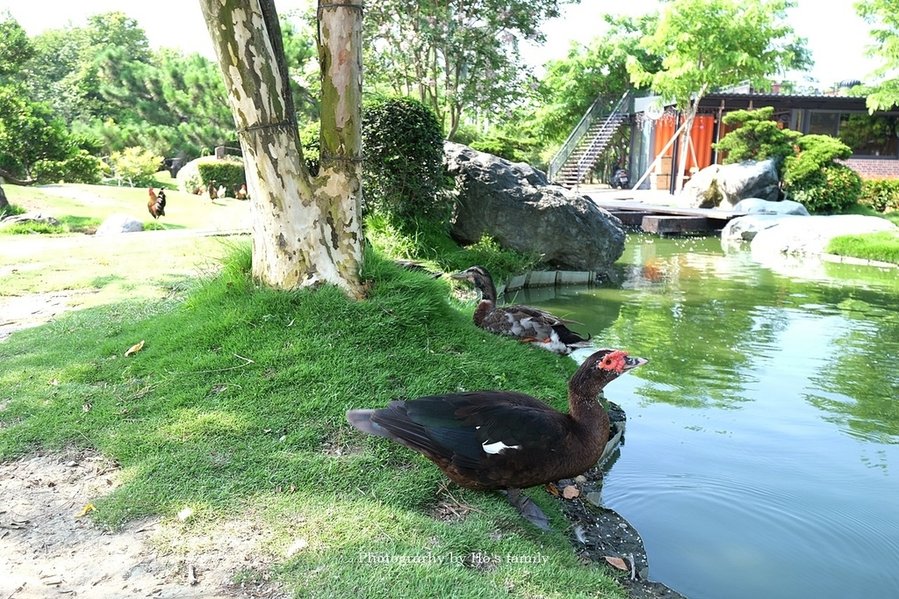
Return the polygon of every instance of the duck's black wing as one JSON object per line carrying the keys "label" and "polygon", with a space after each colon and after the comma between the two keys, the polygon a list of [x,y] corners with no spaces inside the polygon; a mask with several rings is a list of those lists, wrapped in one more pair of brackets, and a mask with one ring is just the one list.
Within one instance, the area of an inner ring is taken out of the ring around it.
{"label": "duck's black wing", "polygon": [[504,488],[530,486],[542,483],[545,477],[536,471],[538,464],[550,462],[554,464],[570,434],[571,418],[527,395],[513,392],[483,391],[477,392],[423,397],[409,401],[394,401],[385,409],[350,411],[347,416],[352,424],[364,431],[393,439],[431,459],[459,484],[480,488]]}

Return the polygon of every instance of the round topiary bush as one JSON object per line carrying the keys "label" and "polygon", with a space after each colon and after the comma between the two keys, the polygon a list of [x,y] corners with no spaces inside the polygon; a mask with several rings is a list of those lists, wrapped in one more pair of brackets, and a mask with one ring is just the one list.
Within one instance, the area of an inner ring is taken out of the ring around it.
{"label": "round topiary bush", "polygon": [[835,161],[847,159],[851,154],[851,149],[838,139],[825,135],[810,134],[801,137],[797,140],[798,154],[786,158],[784,176],[784,189],[790,198],[803,204],[811,212],[839,212],[858,202],[862,189],[861,179],[857,173],[848,167]]}
{"label": "round topiary bush", "polygon": [[434,114],[422,103],[410,98],[383,98],[368,103],[364,106],[362,123],[365,179],[364,198],[366,210],[380,211],[402,223],[412,223],[415,219],[442,220],[448,217],[452,201],[441,193],[443,177],[443,137],[440,126]]}
{"label": "round topiary bush", "polygon": [[857,202],[861,194],[862,184],[860,176],[850,168],[844,165],[834,163],[823,167],[818,171],[807,176],[789,187],[790,199],[800,202],[812,213],[821,213],[842,212]]}

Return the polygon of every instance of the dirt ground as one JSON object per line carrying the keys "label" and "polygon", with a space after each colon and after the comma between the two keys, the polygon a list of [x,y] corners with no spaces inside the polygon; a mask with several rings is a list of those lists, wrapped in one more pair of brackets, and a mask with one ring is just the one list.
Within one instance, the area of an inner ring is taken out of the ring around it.
{"label": "dirt ground", "polygon": [[[274,557],[265,550],[264,527],[251,516],[224,523],[200,536],[192,533],[180,521],[165,522],[158,518],[133,521],[114,534],[101,529],[85,514],[96,499],[114,490],[119,484],[119,468],[94,452],[69,452],[36,455],[0,464],[0,573],[0,597],[7,599],[58,597],[102,598],[125,597],[232,599],[237,597],[274,598],[289,596],[265,577]],[[242,572],[250,582],[234,584],[234,577]]]}

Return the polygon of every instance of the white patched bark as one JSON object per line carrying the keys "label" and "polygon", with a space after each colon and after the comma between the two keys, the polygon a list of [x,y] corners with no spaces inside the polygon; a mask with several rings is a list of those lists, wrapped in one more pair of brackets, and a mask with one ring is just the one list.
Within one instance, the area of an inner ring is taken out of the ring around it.
{"label": "white patched bark", "polygon": [[[358,275],[362,259],[362,237],[359,210],[361,192],[358,143],[348,145],[356,152],[345,162],[353,168],[323,168],[320,177],[313,179],[305,168],[287,83],[286,68],[277,20],[271,0],[199,0],[217,53],[244,156],[252,216],[253,254],[252,269],[254,278],[268,286],[289,289],[327,283],[336,284],[355,297],[362,294]],[[361,13],[345,9],[339,17],[349,22],[344,27],[361,29]],[[332,137],[358,139],[360,134],[349,129],[335,132]],[[350,55],[361,54],[361,44],[343,49]],[[333,83],[338,101],[341,96],[341,87]],[[325,106],[327,99],[323,99],[323,112],[336,109]],[[344,61],[346,68],[353,69],[353,61]],[[351,82],[361,89],[361,81],[357,78]]]}

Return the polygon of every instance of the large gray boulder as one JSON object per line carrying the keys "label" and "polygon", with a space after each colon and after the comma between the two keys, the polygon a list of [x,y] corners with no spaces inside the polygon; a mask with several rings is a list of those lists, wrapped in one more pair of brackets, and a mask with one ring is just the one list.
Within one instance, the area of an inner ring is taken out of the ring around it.
{"label": "large gray boulder", "polygon": [[623,254],[625,233],[618,219],[596,205],[586,196],[573,194],[561,186],[549,185],[544,174],[523,163],[516,163],[451,142],[444,144],[446,170],[455,180],[456,205],[451,232],[454,238],[463,243],[475,243],[488,234],[502,246],[524,252],[539,253],[545,262],[558,269],[592,271],[609,273],[612,264]]}
{"label": "large gray boulder", "polygon": [[730,219],[721,231],[721,238],[722,244],[725,248],[738,247],[744,242],[751,242],[760,231],[777,226],[784,218],[795,218],[797,215],[784,215],[764,213],[754,213],[746,216]]}
{"label": "large gray boulder", "polygon": [[733,208],[735,212],[744,212],[748,214],[779,215],[788,215],[809,216],[810,214],[806,208],[800,203],[792,200],[774,201],[765,200],[760,198],[748,198],[740,201]]}
{"label": "large gray boulder", "polygon": [[831,239],[837,236],[899,230],[894,224],[884,218],[858,215],[843,215],[823,216],[781,217],[774,226],[760,229],[752,239],[751,248],[753,255],[774,253],[779,254],[808,255],[823,254]]}
{"label": "large gray boulder", "polygon": [[106,218],[96,231],[96,235],[100,236],[143,231],[143,224],[136,219],[128,215],[120,214],[113,214]]}
{"label": "large gray boulder", "polygon": [[762,161],[749,161],[725,165],[712,165],[696,173],[684,186],[680,196],[687,206],[697,208],[713,208],[717,207],[730,209],[743,199],[750,198],[758,198],[775,202],[779,196],[779,181],[775,164],[773,160]]}

